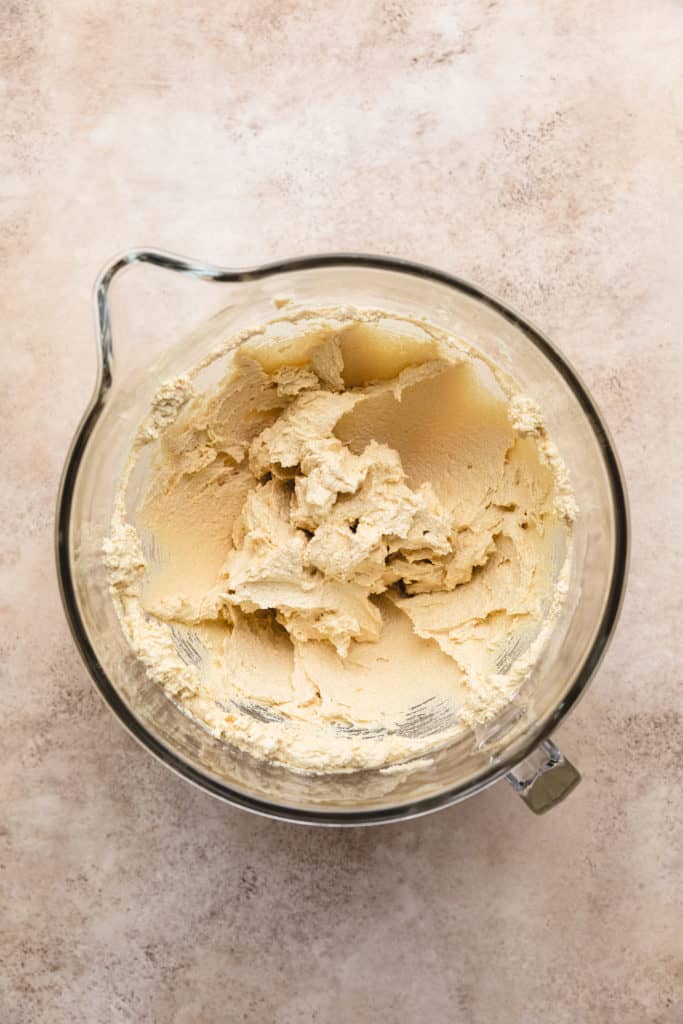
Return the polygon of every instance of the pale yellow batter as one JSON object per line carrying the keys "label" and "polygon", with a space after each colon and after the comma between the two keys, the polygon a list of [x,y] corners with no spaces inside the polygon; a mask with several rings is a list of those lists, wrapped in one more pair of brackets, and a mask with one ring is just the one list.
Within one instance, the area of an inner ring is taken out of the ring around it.
{"label": "pale yellow batter", "polygon": [[[271,325],[245,332],[184,376],[163,386],[140,429],[121,483],[106,554],[113,594],[132,648],[173,699],[215,732],[252,753],[296,768],[322,772],[386,766],[429,753],[477,722],[491,719],[507,705],[530,672],[557,616],[566,588],[575,507],[565,470],[533,402],[519,394],[513,382],[471,348],[429,325],[376,310],[285,310]],[[155,455],[141,508],[127,509],[126,489],[141,452],[152,444]],[[202,370],[227,351],[230,364],[221,382],[204,393],[197,385]]]}

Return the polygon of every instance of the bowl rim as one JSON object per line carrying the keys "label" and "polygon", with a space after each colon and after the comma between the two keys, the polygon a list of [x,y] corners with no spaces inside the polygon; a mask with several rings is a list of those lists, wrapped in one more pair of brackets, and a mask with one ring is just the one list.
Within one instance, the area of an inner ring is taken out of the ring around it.
{"label": "bowl rim", "polygon": [[[55,549],[58,583],[66,618],[79,653],[101,697],[132,736],[154,756],[181,777],[223,801],[264,816],[304,824],[357,826],[394,822],[417,817],[454,804],[488,788],[526,758],[555,729],[583,695],[609,644],[621,609],[628,570],[630,539],[628,503],[622,470],[610,434],[586,386],[572,366],[543,332],[505,303],[464,279],[421,263],[393,257],[351,252],[335,252],[291,258],[242,269],[231,269],[152,248],[141,247],[125,251],[108,262],[97,277],[94,291],[99,360],[95,389],[70,445],[59,485],[55,525]],[[108,678],[91,643],[79,611],[71,567],[70,532],[74,488],[87,443],[105,407],[106,396],[112,384],[112,340],[109,307],[109,287],[122,269],[137,263],[143,263],[212,282],[244,283],[290,272],[349,266],[402,273],[442,284],[481,302],[522,332],[559,372],[579,403],[598,441],[610,486],[614,511],[615,537],[612,574],[603,612],[593,643],[567,693],[535,731],[531,729],[525,743],[490,769],[484,769],[466,783],[444,789],[436,795],[406,803],[370,810],[312,810],[265,800],[238,791],[205,774],[151,733],[133,713]]]}

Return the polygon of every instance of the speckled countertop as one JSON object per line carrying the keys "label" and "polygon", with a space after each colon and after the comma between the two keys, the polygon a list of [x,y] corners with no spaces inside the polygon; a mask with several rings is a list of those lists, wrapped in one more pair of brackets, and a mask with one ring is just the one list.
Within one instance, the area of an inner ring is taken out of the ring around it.
{"label": "speckled countertop", "polygon": [[[682,564],[680,544],[683,215],[680,62],[683,10],[676,0],[639,4],[615,0],[548,0],[432,2],[216,3],[20,0],[1,9],[3,167],[0,185],[2,460],[0,567],[2,758],[0,821],[0,1020],[5,1024],[196,1022],[462,1022],[466,1024],[673,1024],[681,1019],[683,992],[680,630]],[[52,555],[53,508],[64,452],[92,388],[95,366],[90,291],[97,269],[114,251],[146,243],[234,265],[329,249],[357,249],[414,258],[471,278],[521,309],[555,339],[593,389],[615,437],[630,487],[634,542],[629,590],[618,634],[588,695],[560,731],[561,744],[585,776],[565,805],[537,820],[503,783],[462,805],[412,823],[369,830],[325,831],[278,824],[226,808],[167,772],[130,739],[97,697],[71,641],[59,602]]]}

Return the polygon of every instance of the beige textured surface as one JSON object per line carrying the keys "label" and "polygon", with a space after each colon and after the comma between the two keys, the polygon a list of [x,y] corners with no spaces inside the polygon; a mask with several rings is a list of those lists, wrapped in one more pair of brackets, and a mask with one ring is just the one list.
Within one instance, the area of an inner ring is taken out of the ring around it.
{"label": "beige textured surface", "polygon": [[[0,1018],[4,1024],[68,1022],[446,1022],[513,1024],[551,1017],[558,1024],[672,1024],[682,1018],[680,647],[681,222],[680,65],[683,13],[677,0],[640,4],[612,0],[428,3],[334,1],[329,4],[19,2],[2,7],[3,139],[0,217],[3,465],[0,589],[3,741],[0,822]],[[371,250],[420,259],[473,278],[516,305],[551,333],[592,387],[615,434],[630,485],[634,538],[630,589],[618,635],[588,696],[560,732],[560,741],[585,774],[583,784],[561,809],[535,820],[504,784],[461,806],[412,823],[372,830],[318,831],[272,823],[224,807],[168,773],[132,742],[95,695],[68,635],[54,581],[51,534],[55,491],[65,451],[95,374],[89,289],[97,268],[114,250],[143,242],[235,264],[330,248]]]}

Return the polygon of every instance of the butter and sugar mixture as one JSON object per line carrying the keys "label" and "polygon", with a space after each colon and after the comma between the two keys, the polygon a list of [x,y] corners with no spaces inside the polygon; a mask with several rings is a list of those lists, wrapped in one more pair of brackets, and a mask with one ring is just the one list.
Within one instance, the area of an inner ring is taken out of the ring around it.
{"label": "butter and sugar mixture", "polygon": [[[208,360],[161,388],[138,432],[119,492],[106,553],[114,598],[133,649],[172,698],[217,734],[255,754],[300,769],[324,772],[386,766],[426,753],[504,709],[529,674],[556,619],[566,590],[575,507],[567,474],[535,404],[519,392],[513,381],[474,349],[427,324],[377,310],[292,310],[226,345],[228,368],[219,384],[201,391],[198,381]],[[132,468],[149,444],[155,453],[140,507],[127,508],[126,491]],[[414,729],[415,709],[432,710],[442,728]]]}

